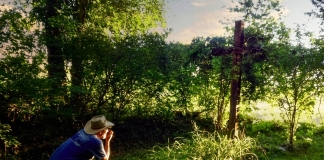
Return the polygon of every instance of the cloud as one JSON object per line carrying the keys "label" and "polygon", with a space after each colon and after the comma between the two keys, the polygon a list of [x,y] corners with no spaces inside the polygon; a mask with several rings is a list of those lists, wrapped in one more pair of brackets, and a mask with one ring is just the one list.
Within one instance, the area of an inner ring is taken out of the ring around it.
{"label": "cloud", "polygon": [[224,25],[219,21],[223,19],[224,14],[227,15],[227,13],[223,13],[226,11],[221,10],[220,11],[210,12],[200,15],[199,15],[194,18],[192,23],[191,24],[185,27],[177,29],[179,30],[174,30],[174,34],[172,31],[167,40],[171,40],[180,42],[186,44],[190,43],[193,38],[196,37],[208,37],[219,36],[223,36],[225,33]]}
{"label": "cloud", "polygon": [[287,7],[283,7],[282,10],[283,16],[286,16],[291,13],[291,10]]}
{"label": "cloud", "polygon": [[213,0],[201,0],[198,2],[193,2],[190,4],[196,7],[203,7],[212,5],[217,4],[222,4],[223,2],[218,3],[220,2],[216,2]]}
{"label": "cloud", "polygon": [[[197,6],[197,9],[193,11],[191,10],[187,13],[180,17],[178,16],[174,18],[177,19],[171,22],[169,18],[170,25],[173,30],[169,36],[168,35],[167,41],[173,41],[180,42],[185,44],[189,44],[194,37],[205,37],[224,36],[228,34],[224,28],[227,26],[234,26],[234,21],[243,16],[239,13],[231,12],[227,9],[230,5],[233,5],[233,2],[229,2],[225,0],[216,2],[212,2],[200,1],[200,3],[194,2],[196,3],[191,3],[193,7]],[[227,7],[222,7],[225,5]]]}
{"label": "cloud", "polygon": [[200,7],[204,6],[208,3],[200,3],[194,2],[190,4],[194,5],[192,6]]}
{"label": "cloud", "polygon": [[[183,1],[176,1],[179,3],[171,3],[169,4],[172,9],[173,15],[167,18],[168,26],[173,29],[167,40],[179,42],[189,44],[194,37],[221,36],[230,34],[225,31],[224,26],[234,27],[234,21],[239,20],[243,18],[243,13],[230,12],[227,8],[235,7],[239,5],[237,1],[222,0],[187,0],[186,3]],[[280,15],[277,11],[272,11],[269,15],[279,21],[279,17],[283,21],[291,26],[296,26],[295,23],[297,22],[301,23],[301,19],[305,19],[302,9],[307,11],[312,7],[310,3],[302,2],[298,5],[293,4],[292,0],[281,0],[283,8]],[[310,26],[318,29],[318,25]],[[245,22],[245,26],[249,26],[248,22]],[[305,23],[310,24],[307,20],[307,22],[303,21]]]}

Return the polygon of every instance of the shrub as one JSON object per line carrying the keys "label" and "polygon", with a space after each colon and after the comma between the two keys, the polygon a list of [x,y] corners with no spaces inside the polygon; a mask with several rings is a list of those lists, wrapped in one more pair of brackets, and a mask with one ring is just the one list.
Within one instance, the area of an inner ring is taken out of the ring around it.
{"label": "shrub", "polygon": [[314,133],[312,134],[319,136],[320,136],[324,135],[324,126],[322,125],[320,126],[315,129],[314,128]]}
{"label": "shrub", "polygon": [[300,136],[297,138],[302,137],[308,137],[313,135],[314,134],[313,131],[317,128],[315,124],[311,123],[298,123],[296,132],[297,136]]}
{"label": "shrub", "polygon": [[275,132],[281,132],[285,130],[285,129],[284,125],[278,122],[272,121],[261,121],[257,123],[255,123],[252,125],[250,133],[253,135],[260,134],[267,134],[265,135],[273,134]]}
{"label": "shrub", "polygon": [[[15,156],[10,154],[12,153],[16,153],[17,146],[21,144],[17,141],[17,138],[11,135],[9,135],[9,133],[11,130],[11,129],[10,125],[6,124],[1,124],[0,122],[0,135],[1,143],[5,144],[4,145],[4,151],[1,151],[0,149],[0,158],[3,153],[5,158],[6,159],[12,157],[14,157]],[[11,152],[8,152],[9,151]]]}
{"label": "shrub", "polygon": [[248,137],[241,139],[230,139],[217,133],[218,132],[211,133],[204,131],[200,131],[196,125],[194,125],[195,129],[192,133],[192,139],[183,139],[176,141],[171,145],[164,147],[157,146],[153,149],[152,154],[148,155],[148,159],[160,160],[171,159],[191,159],[200,160],[211,159],[215,160],[234,159],[257,159],[257,155],[252,152],[256,148],[256,144],[253,139]]}

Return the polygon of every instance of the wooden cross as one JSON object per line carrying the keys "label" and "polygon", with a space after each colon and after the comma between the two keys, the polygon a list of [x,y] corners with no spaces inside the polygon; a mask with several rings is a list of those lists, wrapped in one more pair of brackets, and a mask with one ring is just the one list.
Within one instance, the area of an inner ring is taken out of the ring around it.
{"label": "wooden cross", "polygon": [[[241,21],[235,21],[234,43],[234,47],[232,52],[231,53],[233,57],[232,66],[231,76],[232,78],[231,85],[230,106],[230,112],[228,126],[229,135],[232,139],[234,136],[238,137],[238,122],[237,118],[240,100],[240,96],[241,76],[241,65],[240,65],[242,58],[244,43],[244,22],[240,20]],[[219,53],[218,49],[213,48],[212,53],[212,55],[219,56],[224,55],[224,53]]]}

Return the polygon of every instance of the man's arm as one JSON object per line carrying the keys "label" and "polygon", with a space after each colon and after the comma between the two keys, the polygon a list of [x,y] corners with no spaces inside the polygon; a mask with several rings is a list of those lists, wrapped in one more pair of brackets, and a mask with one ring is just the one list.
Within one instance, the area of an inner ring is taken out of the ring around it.
{"label": "man's arm", "polygon": [[108,160],[110,156],[110,142],[113,136],[113,131],[109,130],[107,133],[106,139],[105,140],[104,149],[106,153],[106,157],[101,160]]}

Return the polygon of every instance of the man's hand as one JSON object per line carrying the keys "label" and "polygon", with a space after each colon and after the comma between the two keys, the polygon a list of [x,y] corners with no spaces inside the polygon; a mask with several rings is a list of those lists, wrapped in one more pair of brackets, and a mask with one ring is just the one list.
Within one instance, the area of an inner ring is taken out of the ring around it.
{"label": "man's hand", "polygon": [[113,131],[109,129],[108,133],[107,131],[106,140],[105,138],[106,142],[110,142],[111,138],[112,140],[113,135]]}
{"label": "man's hand", "polygon": [[106,158],[105,156],[104,160],[108,160],[110,156],[110,142],[113,136],[113,131],[109,129],[106,135],[104,147],[104,149],[106,153]]}

